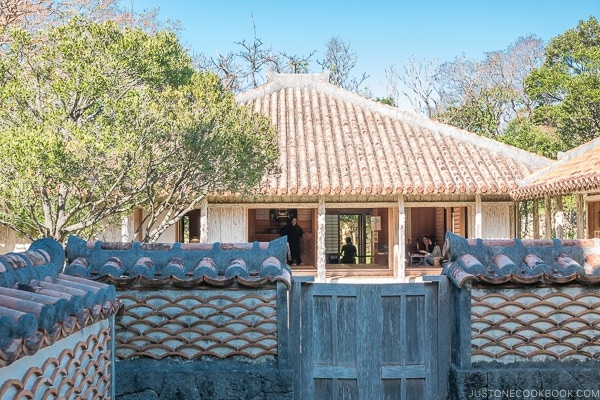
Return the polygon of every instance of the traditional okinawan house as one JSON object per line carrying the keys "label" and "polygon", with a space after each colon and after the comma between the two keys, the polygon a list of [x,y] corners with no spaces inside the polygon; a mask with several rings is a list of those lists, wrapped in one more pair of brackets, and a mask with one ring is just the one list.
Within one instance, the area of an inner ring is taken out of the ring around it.
{"label": "traditional okinawan house", "polygon": [[[274,74],[264,85],[236,97],[251,110],[269,116],[278,132],[279,174],[266,177],[252,196],[231,195],[208,196],[199,209],[192,211],[162,235],[159,242],[265,242],[278,238],[280,229],[295,216],[304,232],[301,245],[302,265],[294,266],[293,275],[316,275],[320,282],[330,278],[352,276],[385,276],[401,278],[407,275],[439,272],[439,266],[432,270],[417,266],[423,258],[415,257],[417,241],[425,234],[435,236],[441,244],[447,230],[468,238],[511,238],[517,235],[518,211],[509,193],[518,188],[518,182],[553,161],[519,149],[371,100],[328,83],[328,74]],[[109,227],[99,238],[106,241],[131,241],[141,239],[133,234],[133,227],[143,219],[143,210],[138,210],[123,227]],[[346,237],[350,237],[357,248],[357,265],[339,264],[340,250]]]}
{"label": "traditional okinawan house", "polygon": [[558,160],[524,179],[511,194],[516,201],[532,201],[533,217],[533,238],[540,238],[540,229],[539,204],[543,199],[544,215],[544,238],[556,237],[562,239],[564,234],[563,221],[563,196],[568,195],[574,195],[576,202],[577,226],[577,238],[600,238],[600,137],[559,155]]}
{"label": "traditional okinawan house", "polygon": [[[441,243],[446,231],[473,238],[507,238],[516,236],[516,210],[509,191],[516,189],[518,180],[551,163],[549,159],[371,100],[328,83],[328,74],[271,75],[265,85],[237,96],[239,102],[271,118],[278,131],[279,174],[265,178],[257,194],[250,196],[210,196],[200,209],[195,211],[160,241],[197,237],[200,242],[224,242],[269,241],[279,237],[278,230],[295,216],[304,231],[302,246],[302,265],[292,267],[295,275],[316,275],[318,280],[343,276],[392,276],[402,278],[415,261],[412,255],[417,240],[425,234],[434,235]],[[338,265],[340,248],[346,237],[351,237],[358,250],[356,265]]]}

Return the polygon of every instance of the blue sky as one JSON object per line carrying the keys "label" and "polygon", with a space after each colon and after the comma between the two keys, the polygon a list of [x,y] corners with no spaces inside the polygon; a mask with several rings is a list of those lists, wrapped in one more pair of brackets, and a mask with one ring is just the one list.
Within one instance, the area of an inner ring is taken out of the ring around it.
{"label": "blue sky", "polygon": [[[253,36],[253,18],[258,35],[265,45],[292,55],[307,55],[313,50],[318,50],[313,59],[323,57],[327,40],[337,35],[357,53],[358,59],[355,76],[365,72],[371,76],[366,82],[376,96],[385,96],[385,69],[394,64],[399,66],[411,57],[421,60],[449,61],[463,54],[470,59],[482,59],[486,52],[505,49],[520,37],[533,34],[547,41],[593,16],[600,19],[600,0],[384,0],[356,1],[298,0],[294,1],[248,0],[128,0],[123,3],[131,6],[137,11],[159,7],[159,19],[179,20],[183,29],[180,34],[183,43],[194,52],[209,56],[239,50],[234,43],[244,40],[251,41]],[[313,72],[320,72],[318,65]]]}

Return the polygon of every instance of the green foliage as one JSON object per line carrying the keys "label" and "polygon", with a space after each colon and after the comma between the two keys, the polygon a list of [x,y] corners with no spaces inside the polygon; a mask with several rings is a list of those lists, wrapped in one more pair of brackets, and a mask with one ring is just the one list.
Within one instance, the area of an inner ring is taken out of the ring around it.
{"label": "green foliage", "polygon": [[510,93],[502,87],[495,87],[488,89],[484,89],[479,92],[478,96],[464,99],[463,103],[449,106],[441,112],[434,114],[434,118],[440,121],[478,134],[485,137],[496,138],[500,129],[501,115],[505,104],[509,103],[512,99]]}
{"label": "green foliage", "polygon": [[533,71],[526,80],[526,92],[539,104],[533,115],[537,124],[543,124],[555,127],[567,150],[599,136],[600,132],[600,25],[595,17],[591,17],[586,21],[580,21],[577,27],[569,30],[551,40],[546,49],[546,60],[541,67]]}
{"label": "green foliage", "polygon": [[504,50],[488,52],[483,61],[469,60],[461,56],[450,62],[443,63],[432,72],[426,69],[423,76],[429,80],[433,79],[434,84],[422,84],[420,68],[411,67],[405,70],[414,76],[410,86],[414,93],[418,94],[427,106],[428,115],[432,118],[476,133],[483,136],[495,139],[501,135],[508,122],[518,116],[528,115],[531,108],[531,100],[524,94],[523,83],[527,75],[542,62],[543,46],[541,39],[534,36],[520,38]]}
{"label": "green foliage", "polygon": [[508,124],[507,128],[503,131],[502,135],[496,137],[497,140],[510,145],[533,152],[546,157],[556,159],[558,152],[563,150],[564,144],[552,129],[535,126],[528,118],[516,118]]}
{"label": "green foliage", "polygon": [[376,101],[387,105],[395,107],[396,105],[393,97],[389,96],[387,97],[382,98],[380,97],[376,98]]}
{"label": "green foliage", "polygon": [[272,166],[277,155],[274,149],[275,134],[267,120],[238,105],[232,95],[223,89],[216,75],[198,73],[193,70],[190,59],[174,35],[165,31],[149,35],[136,28],[121,29],[113,23],[94,24],[75,18],[67,24],[35,36],[19,30],[11,31],[11,48],[0,61],[0,223],[32,239],[44,236],[64,240],[69,234],[92,235],[102,228],[101,222],[140,207],[148,209],[144,240],[156,240],[160,234],[209,193],[224,191],[244,192],[252,189]]}

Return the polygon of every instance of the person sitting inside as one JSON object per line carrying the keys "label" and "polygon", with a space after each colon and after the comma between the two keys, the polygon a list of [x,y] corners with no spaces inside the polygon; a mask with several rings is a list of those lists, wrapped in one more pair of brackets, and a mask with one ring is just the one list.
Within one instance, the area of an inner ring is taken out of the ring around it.
{"label": "person sitting inside", "polygon": [[425,260],[432,265],[436,265],[435,259],[437,258],[438,260],[438,264],[441,258],[442,254],[441,253],[441,249],[440,245],[439,245],[436,240],[434,235],[430,236],[430,240],[433,247],[433,251],[432,249],[430,256]]}
{"label": "person sitting inside", "polygon": [[346,243],[342,246],[340,254],[341,258],[341,264],[355,264],[356,260],[357,248],[352,244],[352,240],[349,236],[345,239]]}
{"label": "person sitting inside", "polygon": [[436,255],[432,254],[435,252],[439,258],[439,253],[440,251],[439,246],[435,245],[432,239],[427,235],[423,235],[421,241],[417,241],[417,251],[425,256],[423,259],[423,265],[433,266],[435,262],[434,258]]}

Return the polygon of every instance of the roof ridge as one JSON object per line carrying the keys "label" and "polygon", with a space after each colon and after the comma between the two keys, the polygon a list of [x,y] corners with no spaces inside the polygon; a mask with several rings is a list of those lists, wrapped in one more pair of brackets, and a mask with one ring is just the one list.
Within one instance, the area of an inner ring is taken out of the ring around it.
{"label": "roof ridge", "polygon": [[564,152],[559,152],[557,158],[559,163],[566,162],[579,156],[586,153],[594,148],[600,148],[600,137],[595,138],[590,141],[571,149]]}
{"label": "roof ridge", "polygon": [[[558,159],[533,173],[523,179],[518,181],[519,187],[526,186],[534,182],[541,177],[554,171],[566,164],[596,148],[600,149],[600,136],[588,142],[574,148],[558,154]],[[545,183],[541,183],[534,186],[538,186]]]}

